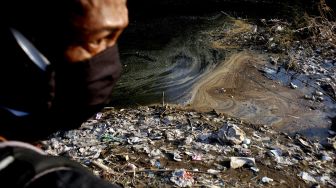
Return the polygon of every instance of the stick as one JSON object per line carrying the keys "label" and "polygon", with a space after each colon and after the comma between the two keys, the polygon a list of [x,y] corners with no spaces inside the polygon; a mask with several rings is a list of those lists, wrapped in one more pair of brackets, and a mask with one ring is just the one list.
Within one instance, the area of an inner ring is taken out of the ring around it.
{"label": "stick", "polygon": [[[128,171],[123,172],[126,173],[134,173],[149,172],[172,172],[176,170],[177,169],[171,170],[173,169],[142,169],[144,170]],[[199,173],[213,175],[215,174],[204,171],[197,171],[189,170],[185,170],[186,172],[195,173]]]}
{"label": "stick", "polygon": [[111,174],[118,175],[120,175],[120,173],[114,172],[112,169],[105,165],[95,160],[96,161],[92,161],[92,164],[101,169]]}

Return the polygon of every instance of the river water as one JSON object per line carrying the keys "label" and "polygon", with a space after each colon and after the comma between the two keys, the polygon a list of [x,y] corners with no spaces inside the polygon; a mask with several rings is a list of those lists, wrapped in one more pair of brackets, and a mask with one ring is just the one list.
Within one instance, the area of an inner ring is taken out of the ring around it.
{"label": "river water", "polygon": [[[253,26],[238,20],[233,20],[221,13],[203,16],[175,16],[148,19],[141,21],[133,21],[125,32],[120,42],[120,53],[124,68],[123,74],[112,96],[112,105],[123,106],[144,105],[162,103],[179,104],[198,111],[208,111],[212,110],[232,116],[239,117],[245,121],[253,123],[270,125],[277,129],[291,133],[299,132],[311,137],[322,137],[327,134],[327,130],[331,123],[329,117],[336,115],[336,107],[335,102],[328,98],[322,103],[313,103],[303,98],[303,96],[312,92],[317,89],[304,83],[308,78],[294,77],[287,71],[277,71],[268,61],[268,54],[240,48],[232,44],[219,42],[225,37],[234,37],[238,34],[253,29]],[[288,84],[293,81],[298,85],[300,89],[291,89]]]}

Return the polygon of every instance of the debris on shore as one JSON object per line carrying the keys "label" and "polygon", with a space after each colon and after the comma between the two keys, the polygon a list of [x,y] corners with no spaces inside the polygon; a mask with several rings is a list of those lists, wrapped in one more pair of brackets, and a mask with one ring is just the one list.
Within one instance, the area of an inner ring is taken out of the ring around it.
{"label": "debris on shore", "polygon": [[306,187],[316,185],[324,187],[336,187],[335,161],[336,138],[334,134],[324,142],[310,140],[299,134],[290,135],[278,132],[266,125],[254,125],[215,112],[201,113],[170,106],[162,107],[155,106],[145,107],[122,109],[107,108],[93,119],[83,124],[80,129],[57,133],[48,140],[42,141],[44,149],[48,154],[68,157],[79,162],[93,171],[96,175],[125,187],[203,187],[244,187],[251,186]]}

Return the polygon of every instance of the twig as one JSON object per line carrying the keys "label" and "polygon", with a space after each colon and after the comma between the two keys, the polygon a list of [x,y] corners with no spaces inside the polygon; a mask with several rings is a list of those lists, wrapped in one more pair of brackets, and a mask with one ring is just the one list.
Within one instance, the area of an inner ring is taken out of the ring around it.
{"label": "twig", "polygon": [[310,26],[303,27],[295,30],[292,31],[294,32],[300,32],[306,29],[310,29],[314,27],[310,25]]}
{"label": "twig", "polygon": [[[144,170],[128,171],[123,172],[126,173],[134,173],[149,172],[172,172],[176,170],[174,169],[142,169]],[[211,173],[204,171],[196,171],[190,170],[186,170],[184,171],[192,173],[205,174],[213,175],[215,174]]]}
{"label": "twig", "polygon": [[232,16],[227,13],[223,11],[221,11],[222,14],[232,18]]}
{"label": "twig", "polygon": [[130,171],[126,171],[123,173],[133,173],[136,172],[134,173],[149,172],[172,172],[176,170],[172,170],[160,169],[144,169],[142,170]]}
{"label": "twig", "polygon": [[289,115],[288,116],[296,119],[300,119],[300,117]]}
{"label": "twig", "polygon": [[118,154],[113,154],[110,156],[114,156],[112,155],[117,156],[128,155],[135,154],[133,153],[120,153]]}
{"label": "twig", "polygon": [[252,181],[258,178],[258,175],[253,177],[249,180]]}
{"label": "twig", "polygon": [[95,160],[96,161],[92,161],[92,164],[106,172],[114,175],[121,175],[121,174],[114,171],[112,169],[105,165]]}

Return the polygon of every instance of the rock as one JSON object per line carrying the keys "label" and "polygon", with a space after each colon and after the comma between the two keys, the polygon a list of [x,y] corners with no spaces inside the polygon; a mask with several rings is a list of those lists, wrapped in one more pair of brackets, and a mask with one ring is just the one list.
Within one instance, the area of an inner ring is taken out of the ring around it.
{"label": "rock", "polygon": [[218,135],[219,140],[225,143],[226,142],[228,142],[235,145],[239,145],[240,144],[244,141],[245,137],[245,132],[238,127],[237,125],[227,122],[223,127],[219,130]]}
{"label": "rock", "polygon": [[234,169],[236,169],[242,167],[246,165],[250,166],[254,166],[256,165],[255,160],[254,158],[240,157],[231,157],[230,160],[230,167]]}

